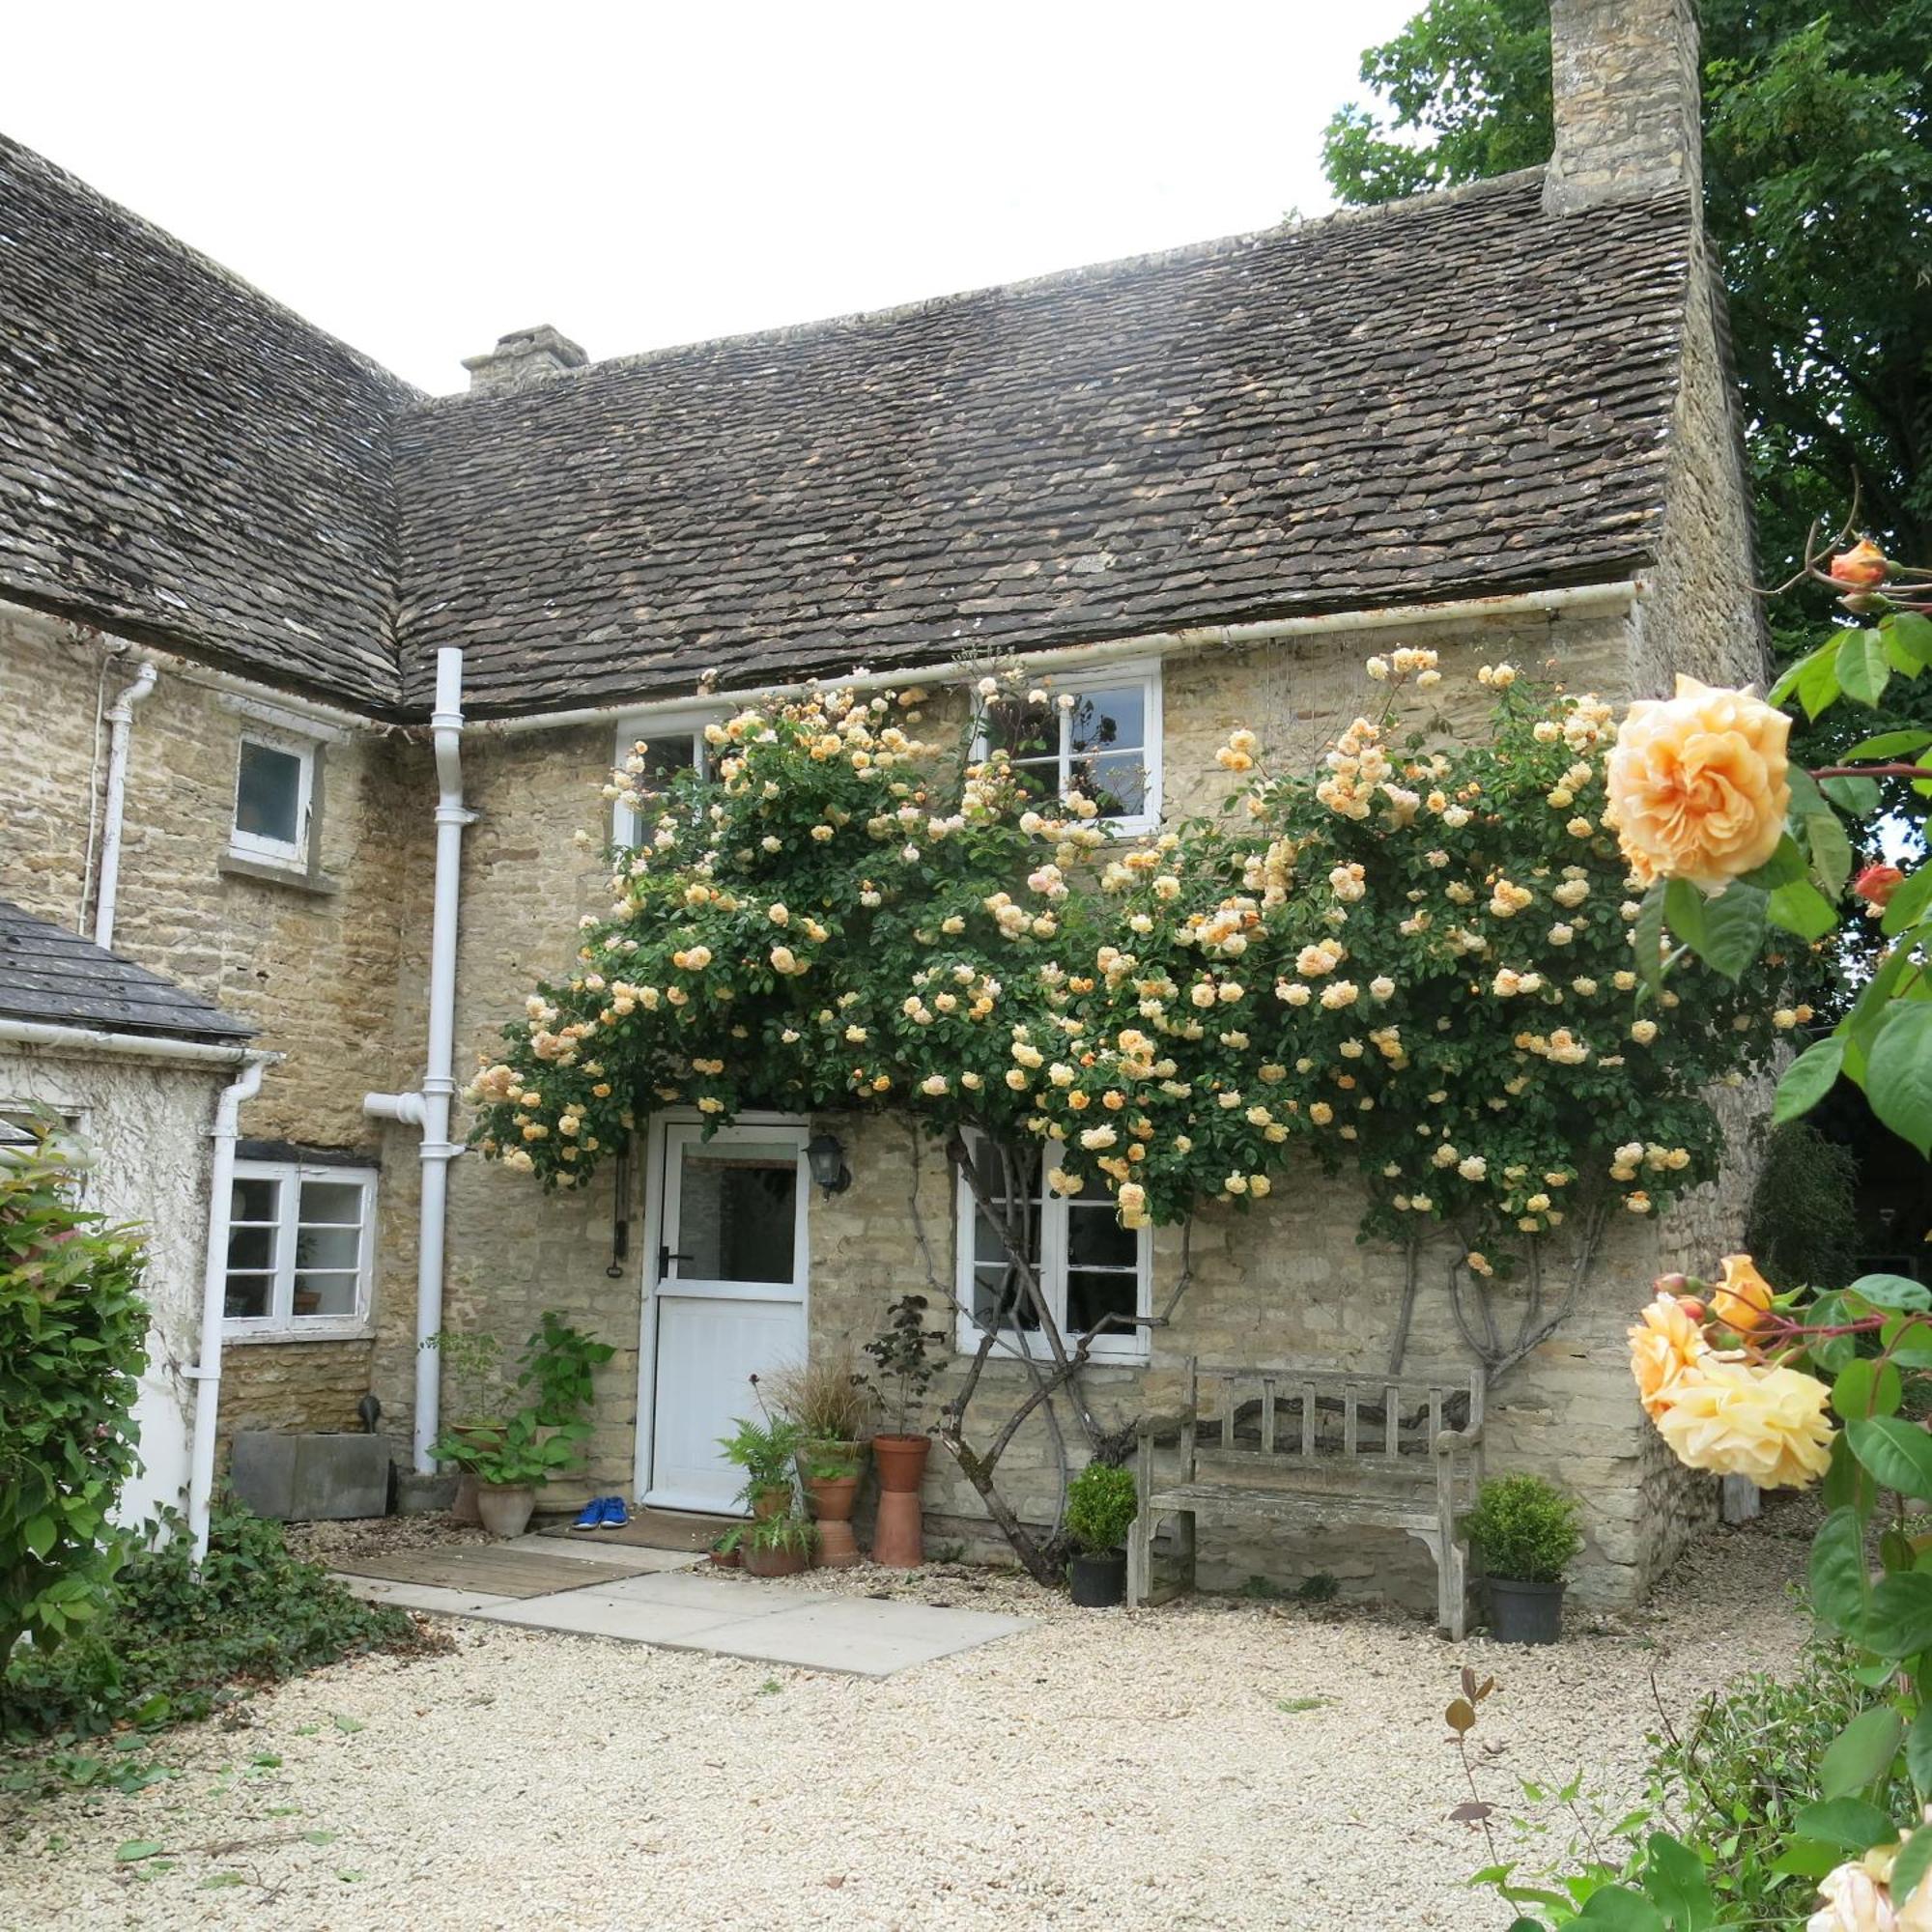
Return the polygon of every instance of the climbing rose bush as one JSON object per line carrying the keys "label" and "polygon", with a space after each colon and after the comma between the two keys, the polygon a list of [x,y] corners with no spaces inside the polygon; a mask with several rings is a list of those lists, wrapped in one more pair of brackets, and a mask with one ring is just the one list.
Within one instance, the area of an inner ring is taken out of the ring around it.
{"label": "climbing rose bush", "polygon": [[1236,729],[1216,756],[1230,787],[1219,810],[1136,842],[1114,838],[1094,797],[1045,798],[1001,748],[1073,698],[1013,677],[984,678],[966,727],[941,741],[919,734],[928,695],[815,690],[787,703],[753,704],[709,730],[717,773],[651,790],[641,744],[606,789],[641,818],[641,843],[614,853],[608,908],[584,919],[575,971],[539,988],[469,1091],[480,1151],[553,1186],[578,1186],[655,1107],[686,1105],[722,1123],[746,1106],[896,1108],[944,1139],[972,1128],[1004,1148],[1037,1148],[1054,1190],[1110,1197],[1127,1226],[1181,1221],[1211,1201],[1246,1208],[1296,1159],[1360,1180],[1365,1233],[1402,1243],[1442,1236],[1483,1276],[1559,1229],[1579,1239],[1611,1212],[1649,1215],[1716,1173],[1721,1136],[1705,1090],[1741,1082],[1807,1013],[1774,1000],[1776,961],[1741,977],[1686,959],[1641,1011],[1640,883],[1607,818],[1605,760],[1616,738],[1609,706],[1489,667],[1480,675],[1495,705],[1477,743],[1447,743],[1434,716],[1435,654],[1405,648],[1368,665],[1387,702],[1350,724],[1311,771],[1273,764],[1254,731]]}

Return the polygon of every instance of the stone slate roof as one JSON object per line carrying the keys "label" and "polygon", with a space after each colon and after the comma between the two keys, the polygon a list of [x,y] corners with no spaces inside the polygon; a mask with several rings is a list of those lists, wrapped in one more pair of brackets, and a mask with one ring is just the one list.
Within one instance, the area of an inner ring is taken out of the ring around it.
{"label": "stone slate roof", "polygon": [[394,627],[394,517],[386,424],[415,391],[219,268],[19,145],[0,136],[0,594],[372,709],[393,706],[400,694]]}
{"label": "stone slate roof", "polygon": [[435,400],[398,421],[407,696],[425,704],[434,646],[466,646],[468,694],[480,708],[526,710],[690,690],[706,668],[729,690],[810,671],[936,662],[980,648],[1042,647],[1184,626],[1614,578],[1648,556],[1657,535],[1692,213],[1677,196],[1545,216],[1539,171],[1402,205],[894,311],[594,365],[525,392]]}
{"label": "stone slate roof", "polygon": [[526,391],[430,400],[46,161],[0,137],[0,593],[389,718],[427,713],[437,646],[464,645],[469,704],[499,715],[692,691],[707,669],[729,691],[802,675],[1268,617],[1604,580],[1646,561],[1657,540],[1693,211],[1676,196],[1545,216],[1539,171],[1373,211],[886,312],[591,365]]}
{"label": "stone slate roof", "polygon": [[255,1029],[186,989],[61,927],[30,916],[14,903],[0,899],[0,1016],[102,1031],[240,1044],[251,1037]]}

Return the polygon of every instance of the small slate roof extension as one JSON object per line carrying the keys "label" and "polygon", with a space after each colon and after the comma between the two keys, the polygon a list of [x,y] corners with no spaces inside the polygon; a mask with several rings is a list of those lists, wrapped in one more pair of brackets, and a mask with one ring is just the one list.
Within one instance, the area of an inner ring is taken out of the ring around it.
{"label": "small slate roof extension", "polygon": [[597,364],[522,392],[433,400],[398,422],[407,698],[427,703],[436,645],[464,645],[469,700],[482,708],[534,709],[689,691],[707,668],[727,691],[806,673],[939,663],[981,649],[1041,648],[1181,627],[1611,579],[1648,557],[1657,539],[1692,213],[1677,195],[1547,216],[1537,171],[1406,203],[889,312]]}
{"label": "small slate roof extension", "polygon": [[0,1016],[115,1033],[240,1044],[251,1037],[255,1028],[179,985],[61,927],[33,917],[12,902],[0,900]]}
{"label": "small slate roof extension", "polygon": [[722,689],[1217,624],[1613,580],[1651,559],[1659,534],[1694,209],[1677,194],[1547,215],[1538,170],[1391,206],[883,312],[592,364],[526,390],[429,399],[27,150],[0,138],[0,592],[390,719],[426,716],[438,646],[465,647],[467,706],[497,716],[694,692],[706,670]]}
{"label": "small slate roof extension", "polygon": [[0,136],[0,590],[16,599],[372,710],[394,706],[400,696],[394,622],[395,522],[386,425],[416,391],[217,266],[23,147]]}

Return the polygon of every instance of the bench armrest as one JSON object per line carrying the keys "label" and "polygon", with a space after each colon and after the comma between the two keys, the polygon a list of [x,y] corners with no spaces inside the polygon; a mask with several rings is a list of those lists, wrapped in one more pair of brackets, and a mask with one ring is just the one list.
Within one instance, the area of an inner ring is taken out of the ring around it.
{"label": "bench armrest", "polygon": [[1136,1435],[1139,1439],[1152,1441],[1178,1437],[1195,1419],[1184,1411],[1143,1416],[1136,1422]]}
{"label": "bench armrest", "polygon": [[1482,1431],[1480,1427],[1463,1430],[1445,1429],[1436,1433],[1432,1443],[1433,1453],[1437,1456],[1452,1456],[1472,1451],[1481,1444]]}

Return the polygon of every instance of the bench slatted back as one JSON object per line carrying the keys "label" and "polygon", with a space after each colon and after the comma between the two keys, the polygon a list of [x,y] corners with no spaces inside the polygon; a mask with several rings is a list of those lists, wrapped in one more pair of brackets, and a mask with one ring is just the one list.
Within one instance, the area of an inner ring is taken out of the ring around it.
{"label": "bench slatted back", "polygon": [[1185,1480],[1196,1480],[1200,1456],[1269,1466],[1286,1473],[1304,1466],[1354,1463],[1381,1474],[1434,1481],[1433,1443],[1442,1430],[1481,1431],[1485,1388],[1480,1368],[1462,1379],[1394,1378],[1274,1367],[1208,1365],[1189,1357],[1181,1446]]}

